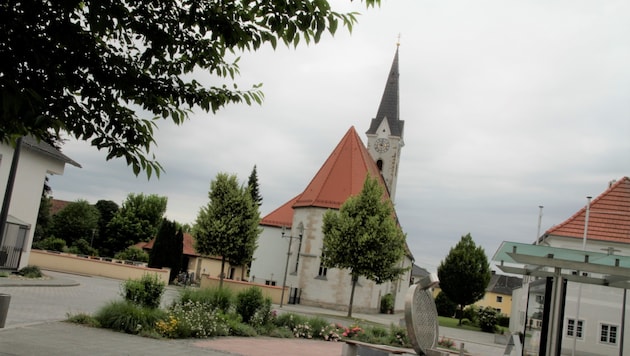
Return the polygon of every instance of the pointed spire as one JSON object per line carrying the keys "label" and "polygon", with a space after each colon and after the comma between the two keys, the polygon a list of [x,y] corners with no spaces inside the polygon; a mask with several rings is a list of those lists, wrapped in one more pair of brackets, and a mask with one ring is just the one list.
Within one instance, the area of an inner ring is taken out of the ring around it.
{"label": "pointed spire", "polygon": [[399,120],[399,64],[398,66],[399,43],[397,43],[396,51],[388,77],[379,108],[376,116],[372,121],[367,134],[375,134],[378,127],[383,119],[383,118],[387,118],[391,131],[391,135],[402,137],[404,124],[404,121]]}

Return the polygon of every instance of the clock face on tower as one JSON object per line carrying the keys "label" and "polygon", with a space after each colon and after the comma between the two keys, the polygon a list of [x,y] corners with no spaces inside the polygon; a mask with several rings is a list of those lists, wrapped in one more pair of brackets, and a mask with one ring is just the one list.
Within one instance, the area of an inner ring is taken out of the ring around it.
{"label": "clock face on tower", "polygon": [[388,151],[390,144],[389,140],[385,138],[380,138],[375,141],[374,147],[377,152],[382,153]]}

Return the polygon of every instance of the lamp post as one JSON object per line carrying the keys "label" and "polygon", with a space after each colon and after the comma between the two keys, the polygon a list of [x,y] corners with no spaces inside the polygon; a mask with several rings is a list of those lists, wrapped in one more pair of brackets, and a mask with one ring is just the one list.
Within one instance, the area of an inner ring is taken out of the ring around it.
{"label": "lamp post", "polygon": [[[284,296],[286,285],[286,281],[288,270],[289,261],[291,252],[291,248],[293,236],[288,236],[289,240],[289,242],[285,267],[285,271],[283,281],[281,296],[280,304],[279,307],[282,308],[283,304]],[[298,227],[298,237],[296,237],[300,239],[300,243],[301,241],[304,229],[302,224],[301,223]],[[283,225],[281,234],[284,239],[285,236],[285,231],[286,229]],[[298,253],[299,255],[299,250]]]}

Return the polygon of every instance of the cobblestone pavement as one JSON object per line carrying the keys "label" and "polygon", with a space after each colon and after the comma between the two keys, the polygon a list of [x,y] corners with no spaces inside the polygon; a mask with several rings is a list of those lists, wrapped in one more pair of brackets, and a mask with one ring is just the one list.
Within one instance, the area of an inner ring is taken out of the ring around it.
{"label": "cobblestone pavement", "polygon": [[[121,281],[107,278],[72,275],[45,271],[53,279],[46,281],[31,281],[15,283],[0,277],[0,293],[12,295],[5,328],[0,330],[0,355],[165,355],[232,355],[255,356],[296,355],[341,355],[342,344],[300,339],[250,338],[236,338],[232,337],[203,340],[157,340],[61,322],[70,314],[85,313],[93,314],[102,306],[111,301],[119,299]],[[450,328],[440,328],[440,336],[450,337],[458,343],[464,342],[467,352],[477,356],[496,356],[503,355],[504,346],[494,344],[493,335]],[[345,312],[334,311],[297,305],[285,305],[280,312],[293,312],[308,315],[318,315],[327,318],[344,320]],[[386,325],[399,323],[402,315],[366,314],[354,313],[355,318]],[[163,307],[167,305],[178,295],[177,287],[167,287],[162,302]]]}

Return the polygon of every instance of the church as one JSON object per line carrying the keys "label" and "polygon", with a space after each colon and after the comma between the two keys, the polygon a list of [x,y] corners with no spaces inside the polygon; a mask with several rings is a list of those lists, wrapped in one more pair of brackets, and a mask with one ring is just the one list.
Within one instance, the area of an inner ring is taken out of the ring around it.
{"label": "church", "polygon": [[[345,310],[350,300],[351,282],[349,271],[324,267],[320,262],[323,244],[323,215],[329,209],[339,209],[348,198],[360,194],[367,174],[378,179],[391,201],[395,203],[396,185],[403,141],[404,123],[399,116],[399,76],[397,47],[376,117],[371,120],[367,133],[367,144],[363,143],[354,127],[350,127],[338,144],[305,189],[287,202],[262,218],[260,225],[262,229],[250,271],[251,282],[288,287],[284,302]],[[353,310],[361,312],[374,312],[379,310],[381,297],[389,293],[394,296],[396,310],[403,310],[405,294],[410,284],[413,258],[408,248],[406,255],[400,262],[400,267],[409,268],[398,280],[377,284],[363,277],[359,278],[355,292]]]}

